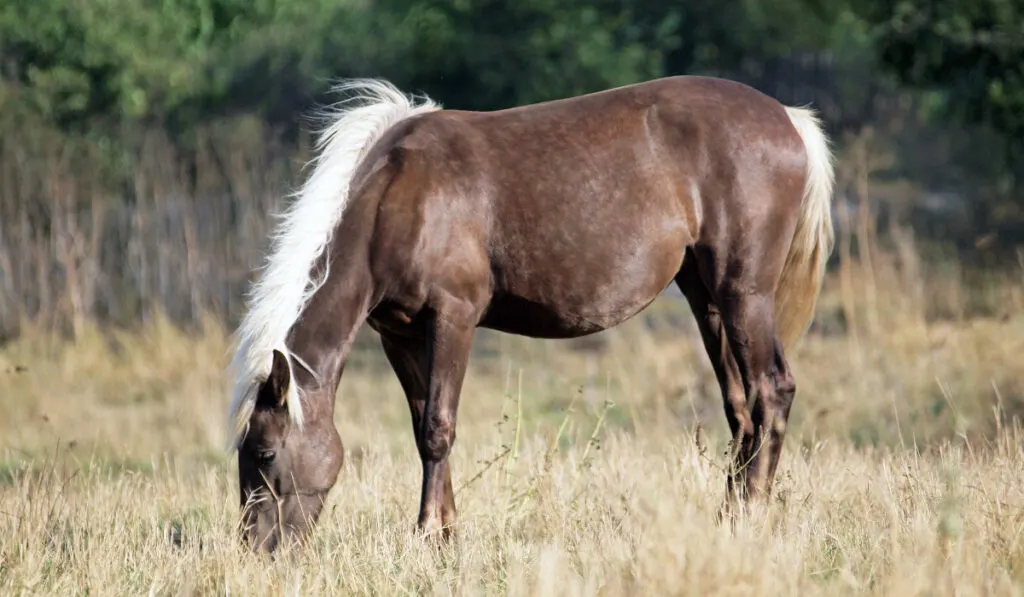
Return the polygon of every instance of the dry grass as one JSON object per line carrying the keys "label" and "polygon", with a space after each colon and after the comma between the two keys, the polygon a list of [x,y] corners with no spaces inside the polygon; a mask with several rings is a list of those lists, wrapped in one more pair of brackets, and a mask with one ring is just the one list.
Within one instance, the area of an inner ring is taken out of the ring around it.
{"label": "dry grass", "polygon": [[[33,332],[0,350],[0,594],[502,594],[525,595],[624,594],[956,594],[1019,594],[1024,583],[1024,437],[1015,416],[1024,411],[1024,382],[1019,356],[1024,348],[1024,310],[1019,309],[1019,286],[1009,286],[1005,312],[936,322],[906,315],[925,311],[901,290],[879,300],[901,306],[878,319],[886,333],[812,334],[792,356],[800,388],[773,504],[728,526],[714,522],[724,494],[725,423],[711,371],[693,330],[662,325],[652,333],[639,318],[606,335],[608,346],[599,353],[567,350],[565,344],[483,334],[464,392],[454,462],[462,538],[457,548],[437,554],[411,534],[418,497],[419,470],[402,392],[375,348],[356,353],[339,391],[337,421],[350,458],[323,520],[307,549],[271,560],[242,552],[232,532],[238,509],[232,460],[222,453],[226,391],[222,370],[228,346],[223,331],[213,324],[191,337],[160,321],[133,335],[86,330],[73,346]],[[688,322],[686,307],[664,298],[652,316]],[[831,279],[820,309],[827,328],[839,302]]]}

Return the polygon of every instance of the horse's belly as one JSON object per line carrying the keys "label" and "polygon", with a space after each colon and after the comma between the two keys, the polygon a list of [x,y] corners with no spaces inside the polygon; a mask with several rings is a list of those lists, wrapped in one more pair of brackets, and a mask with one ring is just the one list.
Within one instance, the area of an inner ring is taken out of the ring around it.
{"label": "horse's belly", "polygon": [[609,329],[628,319],[642,310],[656,298],[658,293],[645,297],[606,311],[579,312],[556,305],[539,303],[526,298],[510,295],[496,297],[481,323],[483,327],[514,334],[538,338],[559,339],[579,337]]}
{"label": "horse's belly", "polygon": [[481,324],[485,327],[520,335],[542,338],[572,338],[594,333],[616,326],[643,310],[668,286],[680,269],[685,248],[685,238],[677,236],[651,245],[627,259],[611,260],[604,263],[589,262],[583,256],[561,259],[553,255],[548,262],[528,269],[529,273],[521,276],[511,275],[499,281],[492,301]]}

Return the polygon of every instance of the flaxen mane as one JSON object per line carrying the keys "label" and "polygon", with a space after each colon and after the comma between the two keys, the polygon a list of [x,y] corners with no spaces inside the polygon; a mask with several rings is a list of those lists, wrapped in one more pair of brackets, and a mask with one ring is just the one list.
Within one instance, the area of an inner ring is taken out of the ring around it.
{"label": "flaxen mane", "polygon": [[[228,416],[233,447],[237,446],[253,410],[258,388],[269,374],[275,349],[288,356],[290,368],[294,358],[285,345],[287,334],[311,297],[327,279],[329,267],[316,279],[311,274],[313,264],[322,255],[341,219],[347,203],[350,182],[363,156],[387,130],[402,120],[418,114],[437,110],[441,107],[426,97],[417,103],[387,82],[376,80],[351,80],[336,87],[339,92],[354,92],[354,96],[326,109],[327,124],[318,137],[312,172],[283,214],[273,236],[273,246],[259,277],[252,286],[248,296],[248,309],[236,333],[236,349],[231,367],[234,378],[234,388]],[[286,390],[286,402],[292,421],[301,427],[303,420],[303,410],[298,388],[292,382]]]}

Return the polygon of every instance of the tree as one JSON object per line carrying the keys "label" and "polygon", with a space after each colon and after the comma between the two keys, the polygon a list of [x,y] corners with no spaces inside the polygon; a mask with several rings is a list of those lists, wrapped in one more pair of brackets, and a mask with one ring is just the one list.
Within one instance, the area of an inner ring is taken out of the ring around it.
{"label": "tree", "polygon": [[875,26],[875,46],[880,62],[906,84],[920,88],[938,89],[945,92],[947,113],[970,123],[989,125],[1008,139],[1019,156],[1024,138],[1024,0],[958,0],[904,1],[875,0],[859,4],[866,19]]}

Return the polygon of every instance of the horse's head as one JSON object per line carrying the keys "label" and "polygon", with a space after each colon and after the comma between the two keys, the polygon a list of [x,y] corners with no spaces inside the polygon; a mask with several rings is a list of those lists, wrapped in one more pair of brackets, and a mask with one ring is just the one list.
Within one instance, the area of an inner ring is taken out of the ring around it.
{"label": "horse's head", "polygon": [[[332,420],[330,409],[307,409],[301,429],[293,422],[286,397],[289,385],[298,382],[293,378],[287,358],[280,351],[274,351],[271,372],[268,378],[261,386],[244,437],[238,447],[238,462],[244,539],[252,549],[273,551],[285,541],[291,539],[301,540],[312,528],[319,516],[328,492],[335,483],[343,463],[343,446]],[[329,404],[330,400],[308,402]],[[324,391],[312,388],[311,392]]]}

